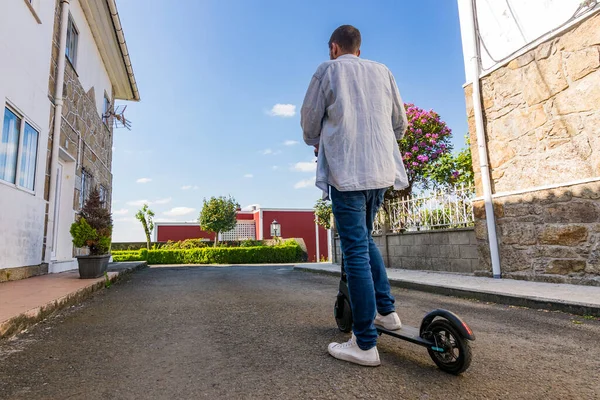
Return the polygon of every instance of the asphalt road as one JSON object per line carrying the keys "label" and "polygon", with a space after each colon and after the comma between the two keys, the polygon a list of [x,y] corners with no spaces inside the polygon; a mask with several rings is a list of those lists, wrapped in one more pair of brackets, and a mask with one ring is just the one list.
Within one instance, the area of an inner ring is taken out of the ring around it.
{"label": "asphalt road", "polygon": [[337,286],[337,278],[292,270],[288,267],[177,268],[163,267],[139,271],[80,305],[58,314],[15,339],[0,343],[0,399],[356,399],[600,399],[600,322],[571,315],[508,307],[393,288],[403,323],[417,324],[427,311],[440,307],[453,310],[464,318],[476,333],[472,367],[463,375],[456,378],[437,369],[423,348],[386,336],[378,344],[382,365],[376,368],[365,368],[333,359],[327,352],[328,342],[348,339],[336,329],[332,313]]}

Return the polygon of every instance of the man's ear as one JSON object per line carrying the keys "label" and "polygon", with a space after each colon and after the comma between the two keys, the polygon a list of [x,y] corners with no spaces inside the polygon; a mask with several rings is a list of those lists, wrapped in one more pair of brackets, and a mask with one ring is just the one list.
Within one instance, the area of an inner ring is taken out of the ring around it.
{"label": "man's ear", "polygon": [[360,49],[358,50],[356,55],[358,56],[356,57],[360,57],[361,52]]}

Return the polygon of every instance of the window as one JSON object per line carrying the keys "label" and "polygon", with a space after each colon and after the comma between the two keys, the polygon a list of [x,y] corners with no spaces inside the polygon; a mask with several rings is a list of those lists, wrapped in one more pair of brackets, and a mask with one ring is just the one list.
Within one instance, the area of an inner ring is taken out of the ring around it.
{"label": "window", "polygon": [[33,191],[34,189],[36,166],[37,154],[37,146],[39,133],[29,124],[25,122],[25,127],[23,137],[23,143],[21,149],[19,175],[19,186],[23,187],[29,190]]}
{"label": "window", "polygon": [[82,208],[90,193],[92,185],[92,178],[91,174],[84,169],[82,171],[81,177],[80,202],[80,208]]}
{"label": "window", "polygon": [[99,190],[100,200],[104,208],[107,208],[107,196],[108,192],[106,188],[104,186],[100,185],[98,189]]}
{"label": "window", "polygon": [[107,95],[105,94],[104,98],[103,113],[102,118],[104,123],[108,126],[109,126],[110,118],[110,111],[111,106],[110,101]]}
{"label": "window", "polygon": [[71,15],[69,15],[67,34],[66,52],[66,56],[74,67],[76,66],[77,57],[77,53],[78,39],[79,33],[75,25]]}
{"label": "window", "polygon": [[29,123],[6,106],[5,110],[0,145],[0,179],[28,190],[34,191],[35,185],[35,173],[36,173],[39,132]]}
{"label": "window", "polygon": [[16,184],[16,170],[21,123],[21,119],[14,114],[13,112],[6,108],[4,118],[2,134],[2,140],[0,143],[0,179],[10,183]]}

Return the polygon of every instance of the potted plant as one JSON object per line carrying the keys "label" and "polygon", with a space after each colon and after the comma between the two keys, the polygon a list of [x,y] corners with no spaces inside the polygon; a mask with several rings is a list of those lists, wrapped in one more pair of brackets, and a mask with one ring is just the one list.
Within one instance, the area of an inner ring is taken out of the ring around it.
{"label": "potted plant", "polygon": [[103,206],[98,189],[94,189],[90,194],[76,220],[71,226],[70,230],[74,245],[78,248],[87,248],[90,254],[83,256],[77,256],[80,278],[85,279],[97,278],[103,276],[106,271],[110,257],[109,251],[110,249],[112,229],[112,220],[111,213]]}

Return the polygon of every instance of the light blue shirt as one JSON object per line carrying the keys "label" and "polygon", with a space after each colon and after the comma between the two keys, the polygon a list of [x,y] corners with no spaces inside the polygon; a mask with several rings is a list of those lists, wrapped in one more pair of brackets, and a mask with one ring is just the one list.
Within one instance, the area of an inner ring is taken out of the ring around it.
{"label": "light blue shirt", "polygon": [[385,65],[350,55],[343,55],[334,60],[322,63],[313,76],[305,97],[301,112],[301,124],[306,145],[320,145],[317,163],[316,186],[323,190],[324,194],[323,198],[328,199],[330,185],[341,191],[358,191],[391,187],[398,190],[408,187],[408,180],[397,141],[402,138],[407,127],[407,120],[403,102],[393,76]]}

